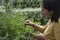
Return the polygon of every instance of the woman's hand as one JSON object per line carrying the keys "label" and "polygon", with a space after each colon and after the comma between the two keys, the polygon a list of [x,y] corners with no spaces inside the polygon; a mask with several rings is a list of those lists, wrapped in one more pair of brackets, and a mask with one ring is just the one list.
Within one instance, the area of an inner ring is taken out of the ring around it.
{"label": "woman's hand", "polygon": [[25,23],[25,25],[30,25],[30,27],[33,23],[29,20],[26,20]]}
{"label": "woman's hand", "polygon": [[39,34],[33,33],[35,34],[32,34],[35,39],[40,40],[47,40],[47,39],[43,34]]}

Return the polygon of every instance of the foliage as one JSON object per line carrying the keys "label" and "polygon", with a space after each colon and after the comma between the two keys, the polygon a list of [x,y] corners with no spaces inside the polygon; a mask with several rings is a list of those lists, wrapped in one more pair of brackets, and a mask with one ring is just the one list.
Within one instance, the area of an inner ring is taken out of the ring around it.
{"label": "foliage", "polygon": [[[29,19],[30,20],[35,23],[41,25],[39,24],[44,25],[45,25],[47,21],[48,20],[44,18],[41,14],[41,12],[19,12],[21,11],[16,12],[16,10],[14,11],[15,10],[11,10],[11,6],[12,6],[11,0],[4,0],[4,8],[2,9],[1,7],[0,12],[0,40],[34,40],[34,38],[32,38],[31,33],[36,33],[34,32],[38,33],[38,31],[37,31],[31,27],[24,24],[25,20]],[[41,0],[14,0],[13,2],[14,6],[13,4],[14,8],[23,8],[21,9],[26,8],[39,8],[40,6],[40,4]],[[5,10],[6,10],[6,11],[5,12]],[[40,32],[39,31],[39,33],[40,33]]]}
{"label": "foliage", "polygon": [[12,6],[15,8],[39,8],[40,6],[41,0],[4,0],[4,6],[5,4],[6,8],[10,8]]}
{"label": "foliage", "polygon": [[26,15],[28,15],[26,19],[29,19],[36,23],[40,25],[45,25],[46,24],[48,20],[44,17],[40,11],[36,12],[29,12],[31,13],[27,12],[28,14]]}
{"label": "foliage", "polygon": [[[30,33],[33,33],[37,31],[35,30],[31,27],[30,26],[27,26],[24,24],[24,22],[26,19],[29,19],[37,24],[42,24],[40,23],[42,21],[38,20],[36,18],[38,18],[39,19],[39,17],[37,16],[39,13],[34,13],[34,12],[31,13],[31,12],[30,13],[29,12],[0,12],[0,38],[1,40],[33,40],[33,38],[31,37]],[[40,16],[40,19],[41,19],[41,16]],[[32,13],[33,13],[33,14]],[[34,21],[35,20],[35,21]]]}
{"label": "foliage", "polygon": [[11,0],[3,0],[4,4],[3,2],[4,8],[7,12],[10,11],[11,11]]}
{"label": "foliage", "polygon": [[25,15],[24,17],[22,13],[17,13],[19,14],[15,13],[0,13],[0,36],[1,38],[0,39],[3,40],[3,39],[6,40],[26,40],[24,39],[29,40],[29,36],[30,38],[29,33],[31,33],[33,32],[33,29],[30,27],[25,27],[24,23]]}

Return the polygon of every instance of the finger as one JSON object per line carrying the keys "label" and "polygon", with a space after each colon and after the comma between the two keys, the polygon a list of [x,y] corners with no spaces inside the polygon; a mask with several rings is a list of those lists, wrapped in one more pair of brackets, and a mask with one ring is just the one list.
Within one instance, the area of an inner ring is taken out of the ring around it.
{"label": "finger", "polygon": [[29,23],[31,21],[28,20],[26,21],[25,22],[25,23]]}

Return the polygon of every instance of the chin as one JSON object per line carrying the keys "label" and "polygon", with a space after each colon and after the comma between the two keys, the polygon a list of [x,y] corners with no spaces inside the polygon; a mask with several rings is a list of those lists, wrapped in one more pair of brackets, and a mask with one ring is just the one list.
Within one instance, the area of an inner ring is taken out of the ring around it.
{"label": "chin", "polygon": [[50,19],[50,17],[46,17],[44,18]]}
{"label": "chin", "polygon": [[50,19],[50,17],[45,17],[48,19]]}
{"label": "chin", "polygon": [[50,19],[50,17],[46,18],[49,19]]}

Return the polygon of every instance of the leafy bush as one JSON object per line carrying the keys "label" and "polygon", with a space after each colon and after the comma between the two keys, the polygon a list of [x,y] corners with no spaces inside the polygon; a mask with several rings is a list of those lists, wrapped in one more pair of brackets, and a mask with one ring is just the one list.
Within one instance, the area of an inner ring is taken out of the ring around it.
{"label": "leafy bush", "polygon": [[3,40],[26,40],[24,39],[29,40],[30,38],[30,33],[34,32],[33,31],[33,28],[29,27],[25,27],[24,22],[26,20],[24,20],[26,16],[23,16],[23,13],[11,13],[7,12],[9,13],[0,13],[0,36],[1,38],[0,39]]}
{"label": "leafy bush", "polygon": [[[30,33],[32,33],[36,32],[37,33],[39,31],[37,31],[31,27],[24,24],[24,21],[28,19],[34,22],[35,23],[41,25],[39,24],[44,25],[45,25],[47,21],[47,19],[45,19],[40,13],[42,12],[19,12],[21,11],[16,12],[16,10],[14,11],[15,10],[11,10],[12,5],[11,2],[13,1],[9,0],[4,0],[4,5],[3,10],[1,7],[0,10],[0,40],[33,40],[35,39],[31,37]],[[41,0],[14,0],[13,2],[14,6],[13,4],[14,8],[39,8],[40,6],[40,4]],[[41,32],[39,32],[39,33],[40,33]]]}
{"label": "leafy bush", "polygon": [[14,1],[15,7],[22,8],[37,8],[35,7],[39,8],[40,6],[40,1],[42,0],[16,0]]}
{"label": "leafy bush", "polygon": [[[24,25],[24,22],[26,19],[29,19],[34,22],[34,23],[39,24],[39,25],[42,24],[43,22],[41,22],[42,17],[41,15],[40,12],[16,12],[16,11],[13,11],[13,12],[0,12],[0,40],[35,40],[31,37],[30,33],[33,33],[37,31],[35,30],[32,27]],[[44,21],[45,22],[46,20]],[[45,23],[44,23],[45,24]]]}
{"label": "leafy bush", "polygon": [[4,1],[3,5],[4,3],[5,8],[10,9],[11,7],[16,8],[39,8],[40,6],[41,0],[4,0],[3,3]]}

